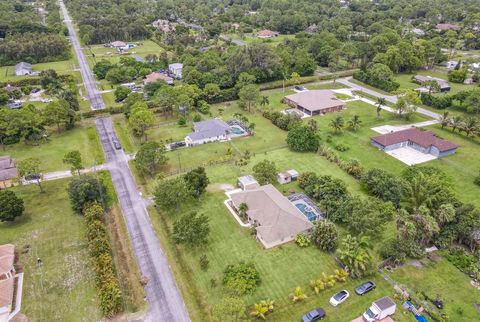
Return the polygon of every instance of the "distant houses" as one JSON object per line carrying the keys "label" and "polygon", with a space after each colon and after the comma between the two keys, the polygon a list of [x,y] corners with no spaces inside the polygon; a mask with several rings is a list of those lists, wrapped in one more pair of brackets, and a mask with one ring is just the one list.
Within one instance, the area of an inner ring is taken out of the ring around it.
{"label": "distant houses", "polygon": [[416,75],[413,80],[417,83],[421,85],[425,85],[425,84],[430,81],[436,81],[440,89],[440,92],[445,92],[450,91],[450,86],[448,82],[448,81],[438,78],[429,76],[417,75]]}
{"label": "distant houses", "polygon": [[176,30],[175,25],[172,24],[169,20],[159,19],[157,20],[155,20],[152,24],[152,26],[159,30],[160,30],[165,33],[169,33],[174,31]]}
{"label": "distant houses", "polygon": [[457,31],[461,29],[461,27],[455,24],[447,23],[440,23],[436,25],[436,30],[441,32],[442,31],[453,30]]}
{"label": "distant houses", "polygon": [[316,33],[318,30],[318,28],[316,24],[313,24],[311,25],[305,29],[305,32],[308,33]]}
{"label": "distant houses", "polygon": [[17,257],[15,253],[15,246],[12,244],[0,245],[0,322],[17,321],[27,321],[27,318],[23,314],[19,313],[21,309],[23,286],[23,272],[21,268],[19,268],[17,261]]}
{"label": "distant houses", "polygon": [[16,163],[10,156],[0,156],[0,187],[5,188],[6,188],[10,187],[14,185],[14,180],[18,177],[18,173]]}
{"label": "distant houses", "polygon": [[191,146],[198,145],[210,142],[219,141],[224,141],[230,139],[231,127],[225,122],[221,120],[217,119],[208,120],[199,122],[194,122],[194,131],[186,136],[185,141],[187,146]]}
{"label": "distant houses", "polygon": [[421,29],[417,28],[414,28],[410,31],[413,33],[418,36],[425,36],[425,31]]}
{"label": "distant houses", "polygon": [[173,63],[168,65],[168,70],[170,74],[173,77],[177,79],[181,79],[182,77],[183,64],[181,63]]}
{"label": "distant houses", "polygon": [[279,32],[272,31],[272,30],[265,29],[260,31],[259,30],[256,34],[256,37],[259,38],[264,39],[276,37],[279,35]]}
{"label": "distant houses", "polygon": [[152,72],[152,73],[146,76],[143,81],[144,85],[155,82],[160,80],[164,81],[168,84],[171,85],[174,83],[174,79],[171,77],[165,74],[157,72]]}
{"label": "distant houses", "polygon": [[289,105],[299,110],[308,116],[312,116],[324,114],[332,112],[340,111],[345,108],[345,102],[344,102],[336,97],[334,92],[330,90],[310,90],[302,92],[289,95],[284,97],[284,102]]}
{"label": "distant houses", "polygon": [[34,74],[32,65],[29,63],[23,62],[21,62],[16,65],[15,66],[15,75],[18,76],[23,76],[30,75]]}
{"label": "distant houses", "polygon": [[416,150],[424,154],[429,154],[438,158],[454,154],[459,146],[452,142],[437,137],[435,133],[430,131],[423,131],[417,128],[408,129],[377,136],[371,138],[371,144],[386,152],[408,147]]}
{"label": "distant houses", "polygon": [[128,44],[122,41],[114,41],[109,44],[111,48],[121,49],[126,47],[127,45]]}

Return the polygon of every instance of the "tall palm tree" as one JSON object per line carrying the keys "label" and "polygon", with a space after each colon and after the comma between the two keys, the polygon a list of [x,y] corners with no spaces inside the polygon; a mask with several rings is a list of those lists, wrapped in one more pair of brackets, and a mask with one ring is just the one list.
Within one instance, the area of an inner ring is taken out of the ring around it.
{"label": "tall palm tree", "polygon": [[455,130],[460,128],[462,121],[462,117],[460,116],[454,116],[451,120],[452,132],[455,132]]}
{"label": "tall palm tree", "polygon": [[348,124],[349,128],[353,130],[353,131],[357,131],[360,127],[361,123],[362,123],[359,116],[358,115],[354,115],[348,122]]}
{"label": "tall palm tree", "polygon": [[380,113],[382,109],[382,106],[385,105],[386,105],[386,98],[382,97],[378,97],[377,100],[377,105],[376,103],[377,108],[376,113],[377,111],[377,117],[380,117]]}
{"label": "tall palm tree", "polygon": [[269,99],[269,97],[267,96],[262,96],[260,103],[261,106],[264,107],[270,104]]}
{"label": "tall palm tree", "polygon": [[442,116],[440,121],[441,123],[441,128],[443,129],[444,127],[449,125],[450,124],[449,111],[445,111]]}
{"label": "tall palm tree", "polygon": [[334,131],[335,132],[340,132],[343,130],[344,124],[345,123],[343,118],[342,116],[338,116],[331,120],[331,121],[329,124],[329,125]]}
{"label": "tall palm tree", "polygon": [[477,119],[473,117],[469,117],[463,122],[461,126],[462,129],[466,134],[468,138],[470,135],[470,134],[474,133],[479,130],[478,123],[478,119]]}
{"label": "tall palm tree", "polygon": [[371,247],[370,246],[369,240],[365,235],[359,238],[348,235],[343,240],[341,246],[337,252],[341,261],[348,267],[352,275],[356,277],[361,277],[368,269],[371,263],[372,259],[369,251]]}

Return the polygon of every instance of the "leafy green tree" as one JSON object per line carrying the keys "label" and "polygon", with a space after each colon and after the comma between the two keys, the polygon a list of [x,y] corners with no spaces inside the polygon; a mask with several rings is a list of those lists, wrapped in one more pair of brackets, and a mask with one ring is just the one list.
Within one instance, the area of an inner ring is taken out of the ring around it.
{"label": "leafy green tree", "polygon": [[422,104],[419,96],[417,92],[413,90],[406,90],[402,94],[398,96],[397,102],[394,106],[394,108],[397,112],[400,117],[404,116],[408,119],[416,111],[417,107]]}
{"label": "leafy green tree", "polygon": [[304,152],[310,151],[313,152],[317,151],[319,146],[319,138],[317,134],[313,131],[311,127],[307,126],[294,126],[288,133],[286,141],[288,145],[293,151]]}
{"label": "leafy green tree", "polygon": [[128,97],[128,96],[132,91],[131,89],[125,86],[117,86],[114,92],[115,99],[119,102],[124,100],[124,99]]}
{"label": "leafy green tree", "polygon": [[141,103],[136,103],[132,108],[128,122],[129,125],[135,133],[139,136],[143,136],[145,141],[147,141],[147,129],[155,124],[156,119],[152,111],[148,109],[145,105]]}
{"label": "leafy green tree", "polygon": [[51,125],[55,124],[57,127],[57,132],[61,131],[60,124],[65,123],[69,120],[69,110],[66,102],[59,101],[55,101],[48,104],[44,109],[42,114],[47,125]]}
{"label": "leafy green tree", "polygon": [[240,89],[238,94],[241,106],[245,106],[245,107],[250,113],[252,107],[255,107],[258,102],[260,98],[260,93],[257,85],[251,84],[247,84],[249,85],[246,85]]}
{"label": "leafy green tree", "polygon": [[337,228],[333,222],[326,220],[321,220],[316,223],[313,231],[311,237],[311,241],[320,249],[324,251],[332,251],[337,247],[338,233]]}
{"label": "leafy green tree", "polygon": [[135,165],[138,170],[149,174],[152,176],[155,174],[159,167],[166,164],[168,158],[165,154],[165,149],[164,145],[159,143],[155,141],[149,141],[141,144],[139,150],[135,156]]}
{"label": "leafy green tree", "polygon": [[115,65],[110,62],[109,60],[103,59],[102,60],[95,64],[93,68],[93,72],[98,79],[105,79],[106,75],[109,70],[115,66]]}
{"label": "leafy green tree", "polygon": [[243,300],[239,298],[235,297],[223,297],[218,303],[214,305],[213,309],[213,313],[215,317],[216,317],[221,321],[227,321],[236,322],[243,321],[246,311],[246,306]]}
{"label": "leafy green tree", "polygon": [[254,165],[252,169],[253,171],[254,176],[258,182],[262,185],[271,184],[275,182],[277,178],[277,169],[275,163],[272,161],[267,160],[263,160]]}
{"label": "leafy green tree", "polygon": [[253,263],[241,262],[235,265],[228,265],[224,271],[224,276],[222,282],[225,288],[233,293],[238,296],[249,294],[253,293],[261,282],[260,275]]}
{"label": "leafy green tree", "polygon": [[103,205],[106,205],[108,201],[108,196],[106,188],[104,184],[98,179],[92,175],[83,175],[74,178],[68,185],[68,192],[70,201],[72,208],[75,212],[81,213],[86,205],[96,202]]}
{"label": "leafy green tree", "polygon": [[370,246],[369,239],[364,236],[358,238],[347,235],[342,241],[340,247],[337,251],[337,253],[340,259],[347,267],[352,277],[360,278],[364,276],[370,269],[372,264],[372,258],[370,254]]}
{"label": "leafy green tree", "polygon": [[154,193],[156,206],[163,209],[170,210],[176,208],[177,210],[181,209],[181,206],[187,202],[188,202],[190,195],[189,191],[184,179],[182,177],[178,177],[172,179],[160,181],[155,189]]}
{"label": "leafy green tree", "polygon": [[65,154],[63,159],[63,163],[69,164],[71,167],[71,171],[73,175],[76,171],[79,176],[80,174],[80,170],[84,169],[84,168],[80,151],[76,150],[72,150],[74,151],[70,151]]}
{"label": "leafy green tree", "polygon": [[403,196],[404,192],[404,188],[405,184],[402,179],[381,169],[374,168],[367,171],[362,175],[361,179],[361,183],[364,188],[372,195],[384,201],[390,201],[397,207],[399,206]]}
{"label": "leafy green tree", "polygon": [[210,232],[209,221],[208,217],[203,214],[199,215],[195,212],[190,212],[192,213],[185,214],[173,223],[173,232],[172,236],[175,243],[180,244],[185,244],[191,247],[195,247],[204,245],[208,244],[208,236]]}
{"label": "leafy green tree", "polygon": [[193,194],[197,199],[204,193],[210,181],[203,167],[199,167],[192,170],[185,174],[183,177],[188,188]]}
{"label": "leafy green tree", "polygon": [[19,175],[27,180],[34,180],[38,186],[41,192],[43,192],[43,188],[41,182],[42,177],[41,168],[41,161],[37,158],[28,158],[18,162],[17,168]]}
{"label": "leafy green tree", "polygon": [[14,192],[10,190],[0,190],[0,222],[9,222],[14,221],[16,217],[18,217],[22,215],[24,211],[24,203],[22,199],[16,196]]}

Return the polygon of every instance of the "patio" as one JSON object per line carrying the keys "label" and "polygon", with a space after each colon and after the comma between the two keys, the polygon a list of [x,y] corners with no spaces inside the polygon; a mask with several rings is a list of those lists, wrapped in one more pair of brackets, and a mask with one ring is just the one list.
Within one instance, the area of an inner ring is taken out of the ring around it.
{"label": "patio", "polygon": [[399,148],[389,151],[384,152],[408,165],[413,165],[422,163],[437,159],[437,157],[431,154],[421,152],[411,147],[407,146],[408,147],[403,147]]}

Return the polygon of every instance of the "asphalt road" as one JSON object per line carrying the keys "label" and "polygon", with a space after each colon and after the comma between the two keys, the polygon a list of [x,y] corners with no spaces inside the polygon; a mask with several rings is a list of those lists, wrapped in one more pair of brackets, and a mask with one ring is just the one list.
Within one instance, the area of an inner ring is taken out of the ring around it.
{"label": "asphalt road", "polygon": [[140,195],[133,177],[128,165],[128,157],[123,151],[114,149],[111,138],[116,138],[111,118],[100,118],[95,121],[106,157],[106,166],[110,171],[116,192],[120,203],[134,251],[142,274],[148,278],[146,288],[147,298],[149,305],[145,321],[166,322],[185,322],[190,321],[187,310],[170,269],[164,253],[150,221],[146,207],[146,202]]}
{"label": "asphalt road", "polygon": [[[148,280],[145,290],[149,306],[144,321],[149,322],[190,322],[188,312],[180,292],[173,276],[162,248],[153,228],[146,207],[146,201],[141,197],[128,164],[128,157],[122,149],[118,150],[114,148],[112,141],[116,136],[111,118],[98,118],[95,122],[106,158],[106,163],[104,167],[110,171],[115,189],[123,214],[136,259],[142,273]],[[105,107],[103,100],[98,91],[95,80],[79,44],[78,39],[63,1],[59,2],[69,32],[71,41],[80,66],[82,76],[87,92],[87,96],[91,103],[93,109],[101,109]]]}
{"label": "asphalt road", "polygon": [[71,42],[73,48],[77,59],[84,84],[86,90],[87,98],[90,102],[92,110],[104,109],[105,107],[102,97],[98,89],[96,81],[90,68],[87,60],[82,50],[75,30],[73,26],[72,21],[64,4],[63,1],[59,1],[59,3],[64,19],[66,25],[68,30]]}
{"label": "asphalt road", "polygon": [[[365,87],[352,82],[350,82],[351,77],[346,78],[340,78],[336,81],[356,90],[358,90],[376,97],[382,97],[391,103],[396,104],[398,100],[396,95],[385,95]],[[442,119],[442,115],[426,109],[418,107],[416,112],[435,119],[440,120]]]}

